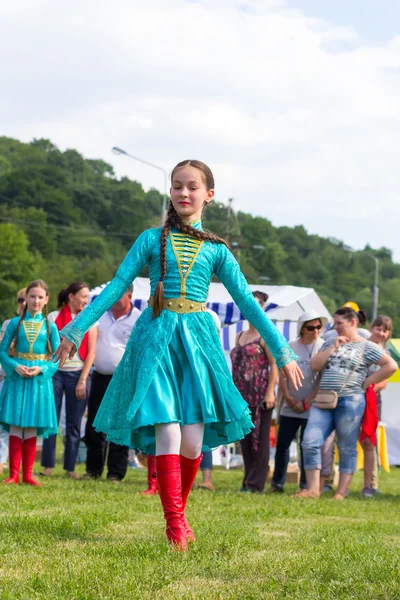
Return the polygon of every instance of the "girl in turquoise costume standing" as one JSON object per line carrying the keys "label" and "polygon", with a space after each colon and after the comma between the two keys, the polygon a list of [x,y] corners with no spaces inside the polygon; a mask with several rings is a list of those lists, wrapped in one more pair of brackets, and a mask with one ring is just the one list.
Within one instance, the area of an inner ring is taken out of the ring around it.
{"label": "girl in turquoise costume standing", "polygon": [[226,287],[246,318],[255,326],[265,340],[279,366],[297,389],[302,376],[290,347],[256,302],[237,263],[224,240],[202,229],[201,218],[203,209],[214,197],[214,178],[209,168],[201,161],[187,160],[176,165],[171,176],[171,200],[165,225],[161,228],[145,230],[132,247],[113,280],[89,307],[61,332],[63,340],[55,356],[62,366],[66,357],[74,354],[88,328],[120,298],[145,265],[149,266],[151,289],[150,305],[137,321],[123,357],[114,375],[98,412],[94,426],[105,433],[110,441],[137,448],[148,454],[155,454],[159,493],[167,525],[166,533],[170,542],[183,551],[194,536],[185,516],[186,503],[200,463],[202,446],[211,448],[241,439],[251,430],[252,424],[248,407],[233,383],[212,317],[206,310],[206,300],[210,282],[214,272]]}
{"label": "girl in turquoise costume standing", "polygon": [[48,297],[48,285],[40,279],[30,283],[26,290],[26,303],[22,316],[11,319],[0,345],[0,361],[6,373],[6,377],[0,396],[0,424],[10,432],[9,445],[10,476],[2,483],[18,485],[21,460],[23,465],[23,482],[32,485],[41,485],[31,476],[36,452],[36,438],[38,434],[46,437],[57,433],[58,425],[55,407],[52,377],[59,366],[52,361],[52,355],[60,341],[57,328],[42,313],[43,309],[47,309]]}

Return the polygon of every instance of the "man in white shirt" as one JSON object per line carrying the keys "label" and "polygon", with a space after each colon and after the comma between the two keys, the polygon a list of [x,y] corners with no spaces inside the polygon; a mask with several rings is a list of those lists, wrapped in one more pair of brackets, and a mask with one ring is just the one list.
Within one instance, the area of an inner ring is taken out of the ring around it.
{"label": "man in white shirt", "polygon": [[[93,423],[102,400],[116,368],[123,355],[133,327],[141,312],[132,305],[132,296],[133,286],[131,286],[122,298],[116,303],[100,319],[98,323],[98,335],[90,395],[88,401],[88,415],[86,427],[85,438],[87,449],[86,472],[85,479],[95,479],[101,477],[105,464],[107,445],[105,434],[96,431],[93,427]],[[129,448],[109,442],[107,464],[108,471],[107,478],[114,483],[119,483],[127,472]]]}

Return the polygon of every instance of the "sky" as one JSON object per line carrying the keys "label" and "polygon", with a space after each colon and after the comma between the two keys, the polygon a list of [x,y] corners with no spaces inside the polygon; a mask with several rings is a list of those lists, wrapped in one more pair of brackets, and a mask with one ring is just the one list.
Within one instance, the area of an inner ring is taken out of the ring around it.
{"label": "sky", "polygon": [[126,175],[141,182],[145,188],[154,187],[163,192],[163,173],[133,160],[110,152],[115,145],[170,172],[175,164],[184,158],[197,158],[207,163],[215,173],[217,201],[234,198],[234,208],[270,219],[275,226],[303,225],[311,233],[340,239],[353,248],[389,247],[400,262],[400,184],[399,180],[400,132],[400,2],[396,0],[186,0],[117,0],[62,0],[5,0],[0,3],[0,49],[1,55],[0,134],[24,141],[47,137],[61,149],[74,148],[88,158],[100,158],[112,164],[118,176]]}

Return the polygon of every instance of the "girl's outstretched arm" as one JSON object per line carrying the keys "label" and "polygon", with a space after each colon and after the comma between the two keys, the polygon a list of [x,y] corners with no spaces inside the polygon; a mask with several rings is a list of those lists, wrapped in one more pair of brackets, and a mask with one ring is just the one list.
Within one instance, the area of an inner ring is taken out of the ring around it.
{"label": "girl's outstretched arm", "polygon": [[292,383],[295,389],[301,388],[301,380],[303,376],[296,362],[296,357],[285,338],[278,330],[265,313],[253,296],[252,292],[247,283],[238,263],[226,246],[220,245],[218,248],[219,252],[215,271],[217,276],[225,286],[245,317],[256,329],[259,332],[276,361],[278,368],[283,370]]}
{"label": "girl's outstretched arm", "polygon": [[121,264],[114,278],[91,304],[86,308],[59,333],[63,339],[54,356],[54,361],[60,360],[60,368],[62,367],[67,357],[72,358],[79,347],[86,332],[92,325],[124,295],[129,287],[148,261],[151,253],[151,240],[154,235],[155,230],[150,229],[143,232],[136,241]]}

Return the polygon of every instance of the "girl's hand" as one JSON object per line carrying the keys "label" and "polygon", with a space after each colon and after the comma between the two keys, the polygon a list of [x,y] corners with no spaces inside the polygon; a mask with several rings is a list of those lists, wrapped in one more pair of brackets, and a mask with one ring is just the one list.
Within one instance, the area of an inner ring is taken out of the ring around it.
{"label": "girl's hand", "polygon": [[42,371],[41,371],[40,367],[36,366],[29,368],[30,374],[31,375],[29,376],[34,377],[38,375],[41,374]]}
{"label": "girl's hand", "polygon": [[340,347],[339,346],[349,342],[349,338],[345,336],[337,336],[335,340],[333,345],[335,349],[335,350]]}
{"label": "girl's hand", "polygon": [[80,380],[79,380],[75,390],[77,399],[80,400],[85,400],[86,398],[86,381]]}
{"label": "girl's hand", "polygon": [[293,360],[279,370],[284,374],[291,383],[294,389],[297,390],[302,387],[301,379],[304,379],[304,376],[296,361]]}
{"label": "girl's hand", "polygon": [[54,355],[53,361],[56,362],[59,360],[59,368],[62,368],[67,358],[72,359],[76,352],[76,346],[68,338],[64,338],[55,352]]}
{"label": "girl's hand", "polygon": [[31,376],[31,372],[30,368],[22,365],[18,365],[15,369],[15,372],[19,374],[21,377],[26,378],[30,378]]}

